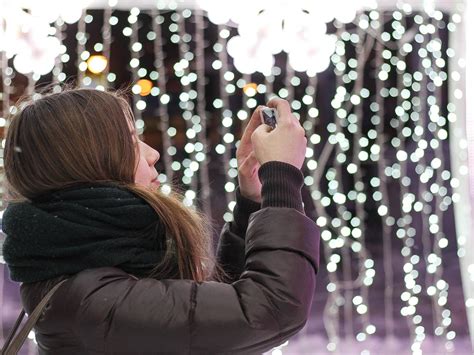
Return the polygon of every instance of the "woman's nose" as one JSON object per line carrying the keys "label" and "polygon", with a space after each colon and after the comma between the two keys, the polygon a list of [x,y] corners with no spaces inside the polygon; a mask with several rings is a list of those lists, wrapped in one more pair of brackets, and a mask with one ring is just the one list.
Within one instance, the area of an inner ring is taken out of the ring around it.
{"label": "woman's nose", "polygon": [[159,159],[160,157],[160,153],[156,150],[150,147],[149,158],[150,165],[155,165]]}

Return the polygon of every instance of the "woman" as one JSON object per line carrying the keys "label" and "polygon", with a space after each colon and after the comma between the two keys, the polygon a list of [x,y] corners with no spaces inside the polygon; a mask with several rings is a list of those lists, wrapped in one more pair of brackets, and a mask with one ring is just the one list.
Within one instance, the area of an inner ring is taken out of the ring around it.
{"label": "woman", "polygon": [[115,94],[85,89],[76,89],[48,95],[26,105],[13,117],[7,133],[4,162],[11,199],[3,218],[3,230],[7,235],[3,253],[13,281],[21,282],[22,302],[28,315],[48,291],[61,280],[69,278],[56,292],[35,327],[40,354],[56,354],[256,353],[266,351],[280,344],[304,326],[310,309],[318,264],[319,236],[316,225],[303,214],[301,194],[303,178],[300,170],[304,159],[306,143],[304,131],[285,100],[273,99],[267,105],[278,109],[279,119],[275,130],[260,124],[258,109],[252,115],[237,151],[239,170],[234,221],[225,225],[221,233],[216,258],[212,255],[210,231],[203,216],[183,205],[178,195],[167,195],[159,191],[155,166],[161,155],[139,139],[134,129],[134,119],[126,100]]}

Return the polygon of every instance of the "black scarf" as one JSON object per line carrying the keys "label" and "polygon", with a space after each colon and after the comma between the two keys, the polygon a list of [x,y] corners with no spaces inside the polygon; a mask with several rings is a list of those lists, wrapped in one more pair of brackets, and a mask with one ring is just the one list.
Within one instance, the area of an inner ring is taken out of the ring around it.
{"label": "black scarf", "polygon": [[64,189],[40,197],[31,202],[10,203],[4,213],[2,227],[7,236],[3,248],[3,255],[9,269],[11,280],[22,282],[32,282],[44,280],[63,275],[71,275],[85,269],[107,266],[115,266],[138,277],[146,277],[153,267],[163,260],[166,248],[166,236],[165,229],[152,207],[139,197],[124,188],[111,184],[81,184],[83,185]]}

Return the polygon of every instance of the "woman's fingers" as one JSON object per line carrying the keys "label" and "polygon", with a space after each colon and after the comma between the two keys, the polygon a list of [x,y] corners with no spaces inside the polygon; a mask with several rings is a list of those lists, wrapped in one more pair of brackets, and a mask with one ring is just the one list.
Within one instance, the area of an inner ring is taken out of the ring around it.
{"label": "woman's fingers", "polygon": [[273,97],[268,103],[267,106],[271,108],[276,108],[278,113],[277,118],[277,123],[278,125],[285,124],[289,124],[293,123],[294,118],[289,103],[285,100],[277,97]]}
{"label": "woman's fingers", "polygon": [[258,106],[254,111],[250,119],[247,124],[244,132],[242,136],[241,142],[250,142],[250,138],[252,134],[259,125],[261,124],[260,113],[262,106]]}

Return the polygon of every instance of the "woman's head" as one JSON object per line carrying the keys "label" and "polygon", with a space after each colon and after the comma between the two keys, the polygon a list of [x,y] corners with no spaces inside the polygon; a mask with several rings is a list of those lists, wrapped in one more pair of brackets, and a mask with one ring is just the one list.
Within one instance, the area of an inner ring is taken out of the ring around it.
{"label": "woman's head", "polygon": [[134,118],[127,100],[117,94],[88,89],[75,89],[47,95],[37,100],[24,104],[12,118],[8,128],[4,153],[5,173],[9,192],[31,200],[38,196],[63,188],[83,183],[115,183],[128,189],[148,202],[160,218],[165,227],[171,243],[163,262],[151,272],[150,277],[161,276],[163,271],[172,269],[171,263],[178,263],[180,277],[202,281],[211,277],[216,262],[212,254],[211,231],[208,222],[204,216],[184,206],[181,201],[183,197],[174,191],[168,195],[161,193],[157,187],[156,178],[158,174],[154,166],[160,157],[158,152],[140,140],[135,130]]}
{"label": "woman's head", "polygon": [[31,198],[46,192],[73,184],[84,182],[114,181],[124,183],[136,182],[142,185],[148,185],[157,175],[154,165],[159,158],[158,152],[139,140],[135,132],[133,115],[126,100],[116,94],[91,89],[75,89],[47,95],[37,100],[26,103],[12,119],[7,135],[4,156],[6,178],[13,188],[24,197]]}

